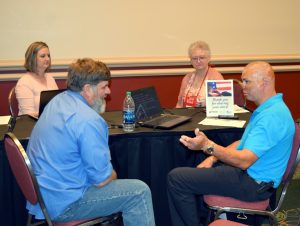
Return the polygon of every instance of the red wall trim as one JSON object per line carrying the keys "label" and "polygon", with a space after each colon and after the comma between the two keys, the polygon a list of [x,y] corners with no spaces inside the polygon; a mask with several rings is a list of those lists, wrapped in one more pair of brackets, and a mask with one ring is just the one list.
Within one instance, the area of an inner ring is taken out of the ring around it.
{"label": "red wall trim", "polygon": [[[107,111],[117,110],[121,110],[122,106],[122,102],[126,91],[149,86],[155,86],[161,103],[162,107],[166,108],[170,108],[174,107],[176,103],[181,81],[185,73],[176,73],[172,74],[172,71],[166,75],[167,74],[160,74],[156,72],[155,76],[151,76],[151,70],[155,71],[158,66],[151,65],[147,66],[145,64],[141,66],[129,66],[125,68],[117,65],[111,66],[112,74],[116,71],[124,70],[129,68],[134,71],[137,71],[134,76],[126,75],[113,76],[111,82],[111,88],[112,92],[107,102]],[[300,96],[297,91],[300,83],[300,70],[291,68],[292,70],[283,71],[277,70],[276,73],[276,86],[277,92],[281,92],[284,94],[284,98],[293,115],[294,119],[300,118]],[[13,78],[10,80],[0,82],[0,115],[9,115],[7,98],[10,90],[17,82],[17,78]],[[236,64],[231,63],[229,64],[219,64],[215,66],[218,71],[220,66],[225,67],[236,68],[235,72],[226,72],[226,70],[222,73],[226,79],[236,78],[239,79],[241,74],[241,70],[246,63],[237,62]],[[192,70],[191,65],[180,63],[177,66],[175,61],[172,66],[168,65],[160,65],[158,69],[169,69],[188,68],[188,70]],[[61,77],[56,77],[56,80],[60,88],[65,88],[65,80],[66,68],[57,69],[57,68],[52,71],[62,73],[65,75]],[[275,62],[271,64],[274,66],[283,67],[298,66],[300,62]],[[23,73],[15,68],[7,68],[3,67],[0,71],[0,80],[1,80],[1,75],[19,72]],[[148,70],[149,75],[138,76],[138,70]]]}

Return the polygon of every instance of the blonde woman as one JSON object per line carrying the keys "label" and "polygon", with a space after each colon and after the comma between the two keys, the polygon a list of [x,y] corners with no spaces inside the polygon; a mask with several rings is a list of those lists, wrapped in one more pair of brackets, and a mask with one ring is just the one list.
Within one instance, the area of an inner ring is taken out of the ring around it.
{"label": "blonde woman", "polygon": [[25,62],[24,66],[27,72],[27,73],[22,76],[17,83],[15,91],[19,106],[19,115],[29,114],[36,117],[38,115],[40,96],[41,91],[59,89],[54,79],[51,75],[47,73],[51,65],[51,58],[49,48],[47,44],[43,42],[33,42],[28,48],[25,54]]}

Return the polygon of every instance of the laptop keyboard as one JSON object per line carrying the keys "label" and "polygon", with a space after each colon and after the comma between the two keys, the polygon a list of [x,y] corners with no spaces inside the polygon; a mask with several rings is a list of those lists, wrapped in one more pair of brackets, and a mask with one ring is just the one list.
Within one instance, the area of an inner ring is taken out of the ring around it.
{"label": "laptop keyboard", "polygon": [[158,125],[163,123],[168,122],[177,118],[179,117],[175,115],[163,115],[161,116],[153,119],[146,122],[153,124],[151,125]]}

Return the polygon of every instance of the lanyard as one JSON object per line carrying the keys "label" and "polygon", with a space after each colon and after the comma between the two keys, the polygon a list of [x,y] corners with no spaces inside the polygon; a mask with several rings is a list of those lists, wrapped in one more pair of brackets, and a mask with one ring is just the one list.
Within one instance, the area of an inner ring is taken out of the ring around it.
{"label": "lanyard", "polygon": [[[197,98],[201,90],[201,88],[206,78],[210,67],[209,66],[204,77],[202,80],[201,84],[196,94],[196,96],[191,96],[193,95],[189,96],[188,94],[190,93],[190,90],[194,81],[193,82],[189,87],[188,92],[187,90],[186,95],[184,99],[184,103],[185,107],[195,107],[197,102]],[[195,76],[197,75],[193,75]],[[195,77],[194,78],[195,81]]]}

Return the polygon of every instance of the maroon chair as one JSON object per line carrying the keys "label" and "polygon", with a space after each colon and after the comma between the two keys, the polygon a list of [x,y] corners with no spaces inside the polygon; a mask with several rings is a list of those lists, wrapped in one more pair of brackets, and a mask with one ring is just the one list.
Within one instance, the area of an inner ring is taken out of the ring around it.
{"label": "maroon chair", "polygon": [[8,104],[10,115],[13,117],[17,117],[19,111],[17,97],[16,99],[15,87],[13,87],[10,91],[8,97]]}
{"label": "maroon chair", "polygon": [[217,219],[219,220],[216,220],[209,224],[209,226],[245,226],[247,225],[243,224],[232,221],[221,219]]}
{"label": "maroon chair", "polygon": [[278,225],[278,223],[275,215],[279,212],[283,202],[289,185],[300,159],[300,147],[299,149],[300,141],[300,125],[297,123],[295,123],[296,127],[296,131],[294,137],[292,150],[290,156],[287,167],[281,181],[281,189],[276,190],[280,192],[279,199],[274,209],[272,210],[269,204],[269,199],[261,201],[253,202],[248,202],[239,200],[234,198],[216,195],[204,195],[204,201],[210,209],[209,214],[209,219],[213,210],[215,213],[215,219],[217,219],[222,213],[227,212],[231,212],[238,213],[237,218],[242,219],[247,219],[246,214],[253,215],[259,215],[268,216],[271,225]]}
{"label": "maroon chair", "polygon": [[[109,222],[113,224],[115,222],[122,216],[118,213],[108,216],[91,219],[82,220],[69,222],[65,223],[52,222],[50,218],[43,199],[40,192],[38,183],[36,178],[32,170],[32,167],[29,159],[24,149],[19,141],[14,134],[10,133],[6,133],[4,138],[4,142],[6,154],[12,171],[21,190],[26,199],[32,204],[39,204],[41,208],[45,218],[45,220],[49,226],[73,226],[77,225],[84,226],[98,224],[103,224],[107,225]],[[32,222],[34,217],[30,214],[28,214],[27,226],[36,225],[38,222]]]}

